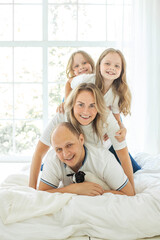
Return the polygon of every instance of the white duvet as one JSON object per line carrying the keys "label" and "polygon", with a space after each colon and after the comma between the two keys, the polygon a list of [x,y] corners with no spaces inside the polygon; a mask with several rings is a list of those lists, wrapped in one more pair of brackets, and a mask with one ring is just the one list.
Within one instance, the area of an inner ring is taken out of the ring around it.
{"label": "white duvet", "polygon": [[28,187],[28,171],[15,175],[10,176],[0,185],[0,240],[34,240],[65,239],[72,236],[85,236],[96,237],[102,239],[121,239],[125,240],[156,236],[160,234],[160,156],[152,156],[145,154],[138,154],[136,157],[137,162],[141,165],[143,169],[134,174],[136,192],[136,196],[132,197],[107,193],[101,196],[91,197],[72,194],[50,193],[38,191]]}

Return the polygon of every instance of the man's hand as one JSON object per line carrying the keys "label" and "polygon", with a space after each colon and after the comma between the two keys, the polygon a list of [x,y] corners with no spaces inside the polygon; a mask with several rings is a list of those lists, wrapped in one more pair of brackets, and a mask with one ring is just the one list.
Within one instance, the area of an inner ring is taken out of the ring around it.
{"label": "man's hand", "polygon": [[79,195],[83,195],[92,196],[102,195],[104,192],[103,188],[98,184],[90,182],[85,182],[81,183],[77,183],[66,186],[66,189],[67,187],[70,193],[74,193]]}

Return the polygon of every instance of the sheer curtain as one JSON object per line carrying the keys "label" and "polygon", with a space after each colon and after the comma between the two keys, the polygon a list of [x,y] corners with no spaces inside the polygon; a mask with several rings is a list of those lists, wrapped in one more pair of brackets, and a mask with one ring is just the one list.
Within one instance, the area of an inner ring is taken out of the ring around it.
{"label": "sheer curtain", "polygon": [[134,151],[138,152],[142,151],[154,154],[160,153],[160,74],[160,13],[160,0],[139,0],[134,2],[134,25],[133,52],[133,58],[132,85],[132,94],[133,98],[132,107],[132,114],[130,119],[129,134],[129,146],[134,147]]}

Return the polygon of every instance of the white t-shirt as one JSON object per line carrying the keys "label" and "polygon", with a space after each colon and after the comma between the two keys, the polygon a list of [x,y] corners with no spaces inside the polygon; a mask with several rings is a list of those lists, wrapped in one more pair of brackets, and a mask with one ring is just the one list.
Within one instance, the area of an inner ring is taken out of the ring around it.
{"label": "white t-shirt", "polygon": [[[104,96],[105,102],[107,107],[110,107],[112,112],[115,114],[119,114],[120,113],[118,104],[119,100],[119,96],[114,94],[112,90],[112,88],[110,88],[106,93]],[[79,84],[84,83],[94,83],[95,85],[95,74],[81,74],[83,75],[79,75],[75,77],[74,77],[71,83],[71,88],[73,89],[79,85]]]}
{"label": "white t-shirt", "polygon": [[[115,137],[116,133],[120,128],[118,124],[111,111],[109,111],[109,114],[107,118],[107,127],[106,124],[103,128],[103,136],[106,132],[107,133],[110,140],[108,142],[108,146],[105,142],[105,148],[107,148],[108,149],[111,145],[112,144],[115,150],[119,150],[125,148],[126,146],[126,141],[118,142],[116,138]],[[40,139],[41,142],[48,146],[51,146],[50,139],[51,133],[58,123],[64,122],[68,122],[66,114],[61,113],[57,113],[49,123],[43,133]],[[97,149],[97,147],[101,147],[103,144],[97,136],[93,131],[92,123],[86,126],[81,126],[84,132],[85,138],[85,143],[88,143],[94,145]]]}
{"label": "white t-shirt", "polygon": [[[120,164],[118,163],[113,154],[112,154],[106,149],[102,147],[103,148],[94,149],[96,148],[90,145],[87,145],[85,149],[86,155],[85,153],[85,158],[79,171],[87,172],[91,172],[92,173],[107,184],[112,190],[119,190],[123,188],[127,183],[128,179],[123,170]],[[67,176],[67,174],[75,173],[71,168],[59,160],[54,150],[50,150],[48,154],[46,160],[44,164],[42,173],[40,181],[41,181],[48,185],[54,187],[52,188],[57,188],[59,185],[62,180],[63,187],[64,186],[66,186],[72,183],[73,183],[72,177]]]}

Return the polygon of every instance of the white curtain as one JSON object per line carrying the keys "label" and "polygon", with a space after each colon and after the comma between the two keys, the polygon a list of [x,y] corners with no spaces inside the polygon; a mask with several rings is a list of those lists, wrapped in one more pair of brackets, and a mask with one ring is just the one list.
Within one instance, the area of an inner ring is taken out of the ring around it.
{"label": "white curtain", "polygon": [[133,148],[133,152],[138,152],[142,151],[154,154],[160,153],[160,0],[133,0],[134,6],[134,28],[133,49],[132,53],[134,58],[133,64],[132,79],[132,84],[131,89],[133,98],[132,105],[132,114],[129,120],[129,137],[128,142],[129,146],[129,150]]}

